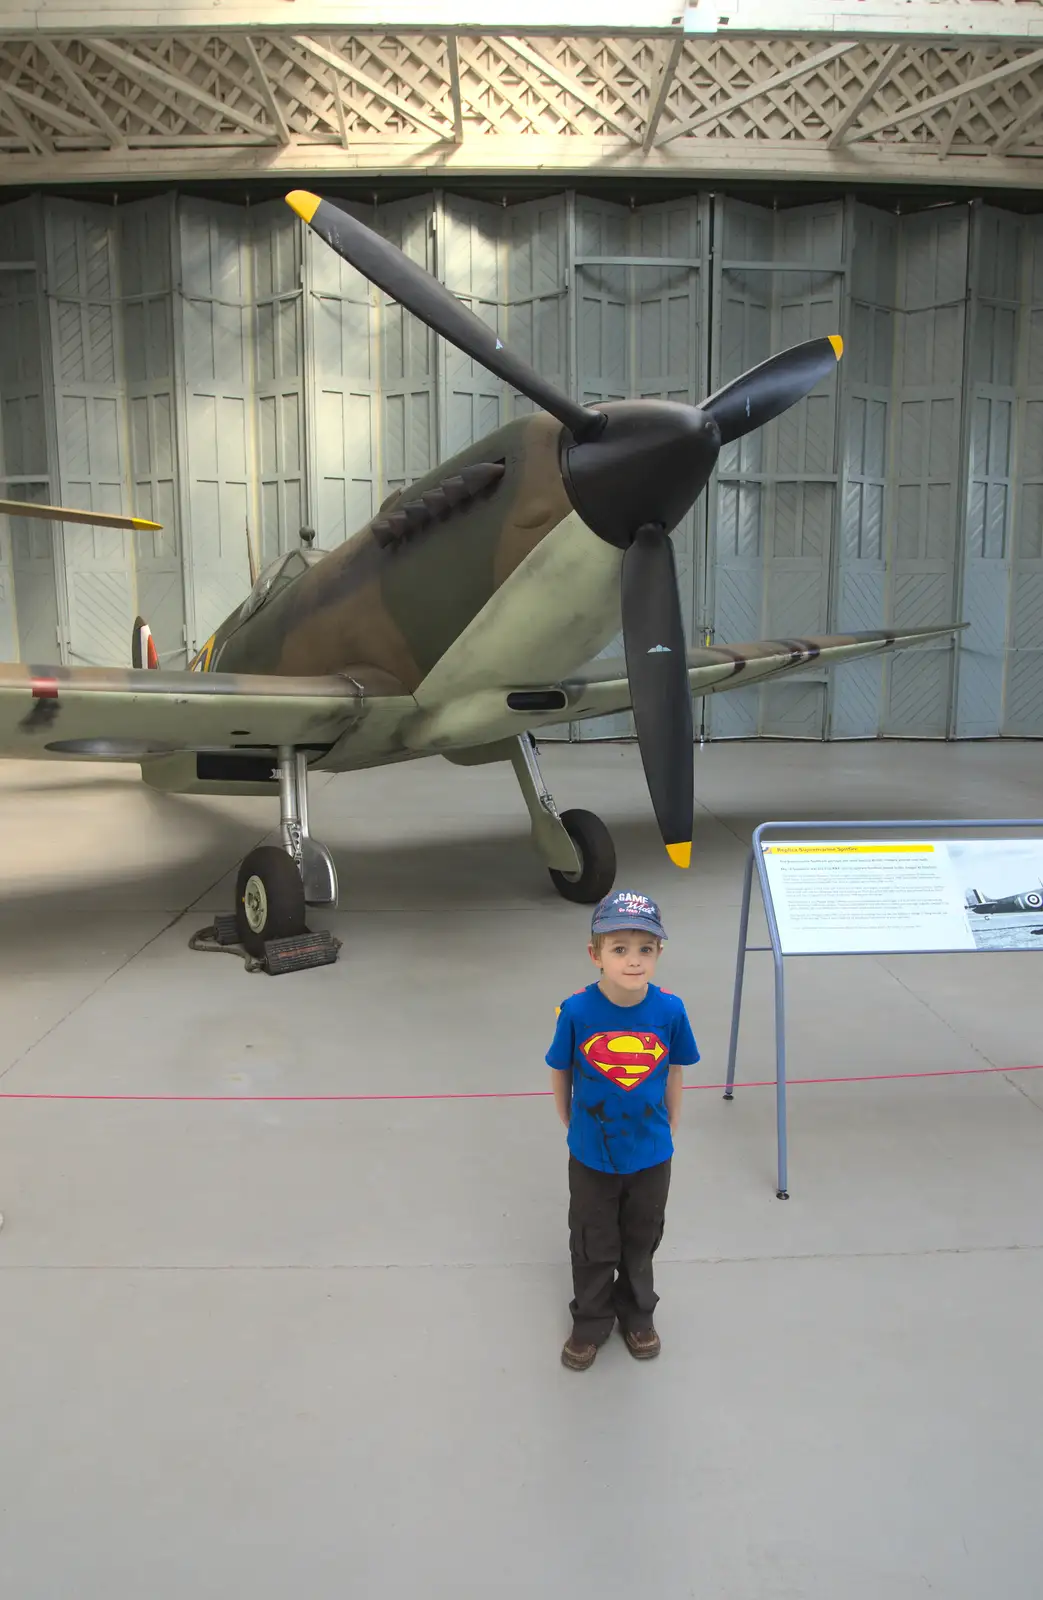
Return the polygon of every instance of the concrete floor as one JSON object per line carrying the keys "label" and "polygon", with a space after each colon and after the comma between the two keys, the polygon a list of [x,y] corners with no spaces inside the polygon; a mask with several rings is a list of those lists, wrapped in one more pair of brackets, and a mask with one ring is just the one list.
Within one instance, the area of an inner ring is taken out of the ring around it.
{"label": "concrete floor", "polygon": [[[791,1201],[774,1199],[773,1094],[751,1088],[728,1107],[710,1086],[723,1079],[744,845],[764,817],[1034,814],[1042,809],[1039,745],[713,746],[699,753],[696,870],[682,879],[659,849],[632,747],[548,748],[544,765],[560,803],[599,810],[618,841],[620,881],[659,896],[672,936],[661,978],[686,998],[704,1058],[692,1074],[659,1273],[662,1359],[638,1365],[616,1339],[583,1376],[558,1365],[568,1297],[565,1147],[548,1097],[266,1101],[260,1095],[443,1095],[542,1090],[555,1003],[586,980],[586,912],[558,900],[534,857],[509,769],[466,771],[435,762],[314,785],[313,828],[335,850],[345,910],[328,920],[345,942],[336,967],[272,980],[185,946],[211,910],[230,908],[236,860],[275,823],[268,803],[166,799],[143,790],[130,773],[75,766],[0,766],[0,1188],[0,1592],[6,1600],[137,1600],[568,1597],[730,1600],[1039,1599],[1043,1553],[1039,1328],[1043,1305],[1043,1071],[794,1087],[791,1102]],[[791,1073],[806,1078],[1027,1065],[1041,1060],[1041,962],[1028,955],[793,962],[789,979]],[[753,956],[740,1075],[771,1076],[769,961]]]}

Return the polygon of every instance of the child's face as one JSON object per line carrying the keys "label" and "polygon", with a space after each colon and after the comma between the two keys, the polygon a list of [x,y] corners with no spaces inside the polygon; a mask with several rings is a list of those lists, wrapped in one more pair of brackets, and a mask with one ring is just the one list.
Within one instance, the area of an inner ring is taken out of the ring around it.
{"label": "child's face", "polygon": [[629,991],[642,989],[652,980],[661,951],[661,946],[655,936],[643,931],[632,929],[606,935],[602,942],[600,952],[596,952],[592,943],[589,950],[592,960],[602,971],[605,979],[622,990]]}

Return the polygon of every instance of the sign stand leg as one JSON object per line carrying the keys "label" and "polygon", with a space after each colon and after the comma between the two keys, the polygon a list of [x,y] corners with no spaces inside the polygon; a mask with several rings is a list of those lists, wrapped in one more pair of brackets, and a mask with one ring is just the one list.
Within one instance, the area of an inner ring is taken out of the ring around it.
{"label": "sign stand leg", "polygon": [[723,1098],[727,1101],[733,1100],[739,1030],[750,913],[754,856],[751,849],[746,863],[740,919],[738,947],[726,1084]]}
{"label": "sign stand leg", "polygon": [[773,953],[775,972],[776,1093],[777,1145],[778,1173],[776,1194],[779,1199],[789,1199],[788,1180],[785,1014],[783,957],[776,943]]}

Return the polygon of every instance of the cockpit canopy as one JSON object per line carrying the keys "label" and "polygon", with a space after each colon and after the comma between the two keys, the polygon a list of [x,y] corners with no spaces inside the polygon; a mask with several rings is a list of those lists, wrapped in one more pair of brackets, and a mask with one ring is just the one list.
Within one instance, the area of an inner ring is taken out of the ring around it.
{"label": "cockpit canopy", "polygon": [[239,620],[243,623],[276,594],[281,592],[298,579],[313,565],[325,558],[328,552],[318,549],[310,548],[293,550],[276,558],[262,569],[240,611]]}

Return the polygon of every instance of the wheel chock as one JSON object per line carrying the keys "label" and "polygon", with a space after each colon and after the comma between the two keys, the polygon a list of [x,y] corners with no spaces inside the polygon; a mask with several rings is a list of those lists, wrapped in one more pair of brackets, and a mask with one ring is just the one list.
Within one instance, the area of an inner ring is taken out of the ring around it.
{"label": "wheel chock", "polygon": [[240,940],[237,919],[234,913],[217,913],[214,918],[212,933],[213,942],[223,947],[239,944]]}
{"label": "wheel chock", "polygon": [[237,918],[233,912],[216,914],[212,925],[197,931],[189,941],[189,948],[198,951],[234,954],[242,959],[248,972],[267,972],[270,976],[336,963],[342,941],[326,930],[316,932],[306,929],[299,934],[263,942],[263,955],[250,955],[241,944]]}
{"label": "wheel chock", "polygon": [[316,932],[306,931],[302,934],[264,942],[263,967],[271,976],[336,963],[341,942],[326,930]]}

